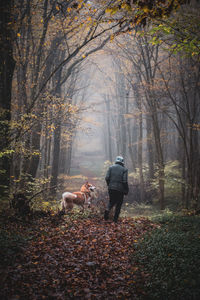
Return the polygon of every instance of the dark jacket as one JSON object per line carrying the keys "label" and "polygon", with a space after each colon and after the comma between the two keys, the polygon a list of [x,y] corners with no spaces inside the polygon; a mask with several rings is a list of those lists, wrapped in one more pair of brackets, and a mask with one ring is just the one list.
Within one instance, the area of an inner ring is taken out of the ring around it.
{"label": "dark jacket", "polygon": [[105,179],[107,183],[108,187],[108,189],[112,190],[116,190],[121,192],[126,195],[127,195],[129,190],[128,185],[128,169],[123,166],[124,165],[118,162],[111,166],[110,166],[107,172]]}

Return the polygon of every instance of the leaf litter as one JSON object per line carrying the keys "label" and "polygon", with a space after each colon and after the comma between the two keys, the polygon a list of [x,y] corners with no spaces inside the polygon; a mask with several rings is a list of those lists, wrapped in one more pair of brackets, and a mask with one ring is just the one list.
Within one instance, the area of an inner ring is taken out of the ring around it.
{"label": "leaf litter", "polygon": [[34,228],[32,232],[33,238],[23,250],[23,253],[16,258],[15,264],[10,266],[6,269],[2,287],[0,293],[1,299],[9,300],[22,299],[133,299],[137,299],[143,292],[142,288],[145,281],[145,275],[139,270],[137,266],[131,264],[131,258],[134,254],[134,249],[133,245],[139,241],[146,232],[150,231],[156,227],[151,221],[145,218],[137,218],[139,219],[128,218],[120,219],[118,224],[106,222],[99,217],[88,218],[86,219],[82,218],[74,220],[69,219],[61,224],[53,224],[49,216],[44,222],[40,221],[40,235],[37,230],[34,239]]}

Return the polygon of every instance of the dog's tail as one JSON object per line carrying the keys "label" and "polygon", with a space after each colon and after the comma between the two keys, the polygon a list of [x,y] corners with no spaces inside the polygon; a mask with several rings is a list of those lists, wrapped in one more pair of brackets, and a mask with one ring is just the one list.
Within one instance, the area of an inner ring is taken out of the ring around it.
{"label": "dog's tail", "polygon": [[62,194],[62,201],[67,200],[65,199],[73,200],[77,198],[77,195],[74,194],[69,192],[66,192]]}

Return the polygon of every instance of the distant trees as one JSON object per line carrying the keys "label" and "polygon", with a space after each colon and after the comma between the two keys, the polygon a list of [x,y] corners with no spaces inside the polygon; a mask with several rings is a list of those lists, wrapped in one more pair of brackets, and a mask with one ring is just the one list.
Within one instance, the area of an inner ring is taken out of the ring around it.
{"label": "distant trees", "polygon": [[178,133],[178,146],[179,158],[182,170],[182,179],[186,184],[182,190],[182,197],[184,206],[188,208],[191,203],[191,198],[195,202],[199,179],[197,173],[198,175],[200,153],[199,150],[199,118],[200,109],[199,96],[199,83],[200,79],[199,74],[199,64],[189,58],[182,58],[179,56],[170,59],[168,65],[160,71],[162,77],[164,88],[165,88],[168,105],[165,112],[176,128]]}
{"label": "distant trees", "polygon": [[[198,48],[199,32],[195,37],[193,32],[197,32],[198,12],[194,3],[194,8],[191,6],[183,7],[180,12],[155,27],[138,28],[134,31],[115,39],[116,47],[112,46],[108,52],[115,62],[115,81],[113,77],[113,86],[111,104],[106,104],[113,110],[117,100],[119,108],[122,100],[123,109],[119,109],[113,121],[112,128],[120,138],[116,141],[116,147],[109,152],[126,154],[126,159],[132,163],[132,171],[139,170],[138,177],[140,185],[140,199],[143,199],[144,181],[150,180],[158,189],[158,195],[161,209],[165,209],[165,195],[164,190],[168,183],[170,161],[179,161],[179,175],[172,180],[183,193],[178,195],[183,208],[198,207],[200,192],[197,183],[199,179],[198,175],[199,163],[199,102],[199,52]],[[115,122],[119,118],[125,129],[124,133],[120,136],[119,126]],[[117,145],[123,146],[123,140],[129,152],[123,151]],[[145,169],[148,163],[148,176]],[[184,15],[188,22],[184,23]],[[185,37],[185,43],[180,37]],[[122,99],[117,97],[122,94]],[[125,123],[121,120],[125,117]]]}
{"label": "distant trees", "polygon": [[[13,85],[13,103],[12,116],[12,149],[14,149],[12,168],[12,180],[14,189],[21,189],[24,183],[19,184],[26,174],[33,179],[39,174],[43,174],[50,182],[51,188],[56,187],[59,172],[62,137],[62,126],[67,123],[68,137],[72,138],[76,123],[74,116],[79,113],[79,103],[73,104],[74,88],[65,82],[73,83],[75,71],[90,53],[100,50],[110,38],[108,31],[113,29],[122,30],[118,27],[119,21],[111,24],[106,23],[100,28],[105,9],[98,6],[98,10],[90,5],[81,1],[77,5],[76,1],[52,1],[46,0],[42,2],[28,0],[15,2],[16,34],[16,40],[12,44],[16,61]],[[66,147],[67,151],[68,165],[70,165],[72,143],[68,140]],[[90,48],[86,47],[93,42]],[[44,166],[44,170],[38,170]]]}
{"label": "distant trees", "polygon": [[[96,1],[20,0],[6,1],[2,0],[0,6],[1,27],[0,68],[0,160],[1,195],[11,187],[11,192],[24,190],[27,177],[32,185],[36,178],[40,178],[44,188],[51,188],[55,193],[58,182],[58,177],[61,171],[69,175],[72,155],[73,141],[86,99],[84,89],[88,83],[88,77],[81,84],[82,93],[78,92],[81,72],[87,57],[103,48],[109,41],[113,41],[109,54],[112,59],[113,71],[109,79],[111,85],[110,90],[102,91],[102,96],[106,110],[104,129],[106,159],[112,161],[117,153],[127,157],[133,172],[138,172],[138,179],[140,186],[140,198],[144,200],[145,183],[151,181],[158,189],[161,210],[165,208],[165,169],[169,160],[179,159],[181,173],[182,197],[184,206],[188,208],[192,205],[191,198],[198,206],[199,188],[199,169],[200,155],[199,148],[199,80],[200,73],[199,58],[199,13],[192,1],[190,6],[183,6],[179,13],[167,18],[181,4],[189,1],[158,1],[154,3],[150,1]],[[173,150],[175,144],[177,151]]]}

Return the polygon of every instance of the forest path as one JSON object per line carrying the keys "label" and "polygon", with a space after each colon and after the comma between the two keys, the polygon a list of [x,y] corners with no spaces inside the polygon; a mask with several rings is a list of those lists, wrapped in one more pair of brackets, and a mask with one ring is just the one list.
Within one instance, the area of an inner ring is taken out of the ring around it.
{"label": "forest path", "polygon": [[142,292],[142,287],[146,275],[141,273],[137,266],[131,264],[131,257],[133,254],[133,246],[143,234],[153,229],[156,225],[144,218],[133,219],[129,218],[120,220],[119,224],[110,223],[103,221],[101,217],[83,218],[73,218],[66,217],[61,223],[53,223],[50,217],[40,220],[37,230],[31,229],[32,239],[24,249],[23,253],[17,258],[15,264],[9,267],[4,278],[4,289],[1,291],[3,299],[15,300],[18,299],[137,299],[137,294]]}

